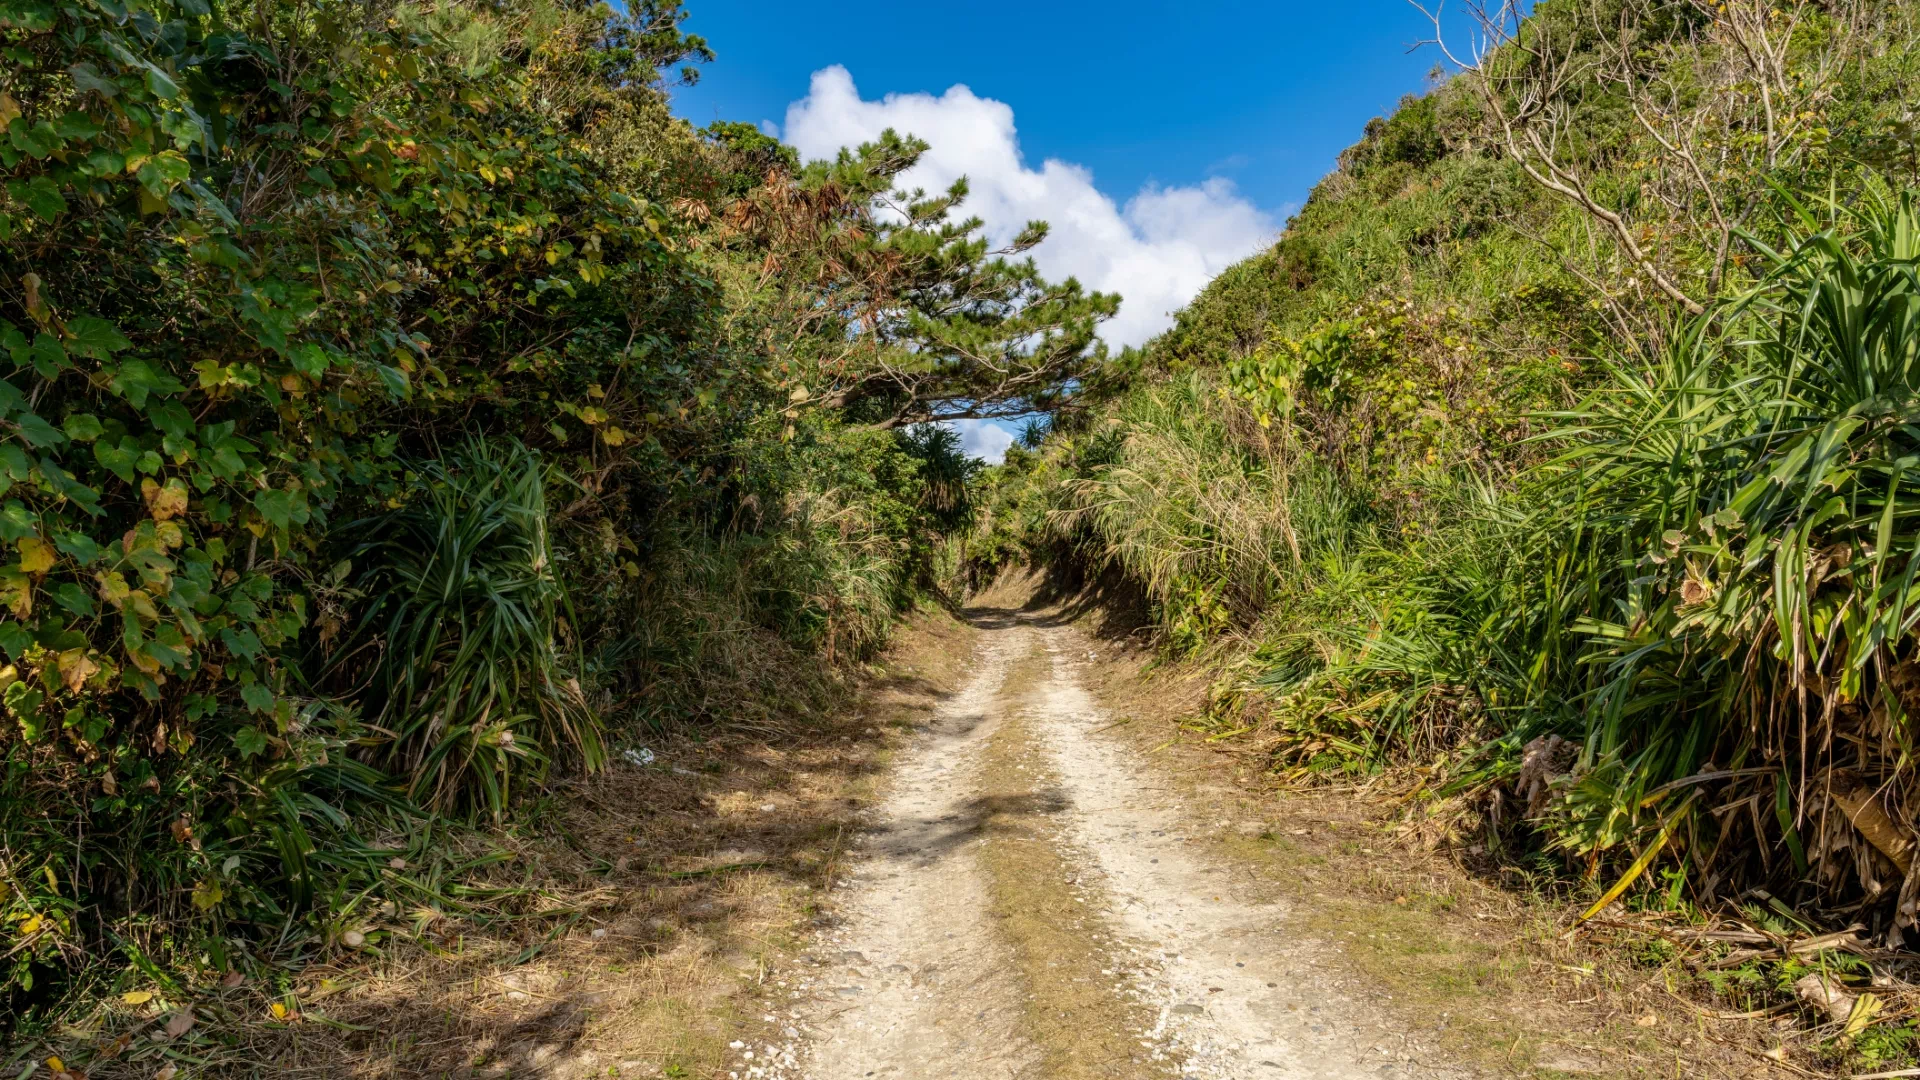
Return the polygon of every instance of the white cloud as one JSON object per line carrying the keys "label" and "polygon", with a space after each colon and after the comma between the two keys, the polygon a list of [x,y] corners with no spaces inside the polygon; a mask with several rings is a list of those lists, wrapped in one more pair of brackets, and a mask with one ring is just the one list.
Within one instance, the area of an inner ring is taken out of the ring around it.
{"label": "white cloud", "polygon": [[978,419],[964,419],[950,422],[952,427],[960,433],[964,452],[969,456],[983,459],[990,464],[1000,464],[1004,459],[1005,453],[1015,440],[1014,434],[1001,422]]}
{"label": "white cloud", "polygon": [[1012,108],[957,84],[938,97],[925,93],[891,94],[878,101],[862,100],[848,70],[836,65],[814,73],[807,97],[788,106],[784,137],[808,159],[831,158],[841,147],[858,145],[890,127],[929,142],[930,150],[903,179],[904,186],[939,191],[964,174],[972,192],[961,212],[981,216],[993,241],[1004,244],[1030,219],[1046,220],[1053,226],[1049,238],[1032,253],[1049,277],[1075,276],[1089,288],[1122,294],[1121,312],[1101,332],[1111,346],[1140,344],[1171,324],[1171,315],[1223,269],[1271,242],[1279,228],[1274,219],[1239,195],[1230,181],[1217,178],[1192,187],[1144,187],[1121,206],[1095,187],[1090,172],[1081,166],[1051,159],[1032,169],[1021,156]]}

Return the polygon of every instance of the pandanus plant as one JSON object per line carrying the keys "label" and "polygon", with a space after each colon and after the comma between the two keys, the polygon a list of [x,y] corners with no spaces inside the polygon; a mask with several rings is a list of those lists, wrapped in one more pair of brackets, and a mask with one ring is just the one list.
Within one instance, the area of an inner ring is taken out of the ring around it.
{"label": "pandanus plant", "polygon": [[[1680,328],[1653,364],[1612,363],[1608,380],[1558,434],[1572,448],[1549,469],[1563,495],[1547,508],[1563,524],[1564,586],[1582,599],[1574,629],[1588,721],[1582,767],[1559,801],[1554,820],[1564,844],[1591,852],[1634,838],[1643,848],[1621,889],[1684,827],[1695,843],[1688,856],[1704,879],[1812,880],[1830,895],[1851,879],[1872,893],[1913,865],[1883,824],[1915,816],[1911,710],[1920,706],[1914,631],[1920,609],[1920,232],[1912,193],[1836,212],[1824,223],[1800,207],[1801,234],[1778,250],[1755,243],[1771,270],[1749,294]],[[1768,813],[1727,813],[1744,800]],[[1705,799],[1721,813],[1696,814]]]}
{"label": "pandanus plant", "polygon": [[352,631],[328,664],[335,685],[349,687],[378,733],[378,764],[406,778],[412,795],[425,806],[484,810],[496,818],[504,812],[516,776],[539,776],[559,757],[591,771],[605,762],[601,722],[585,700],[577,679],[581,659],[562,642],[567,598],[554,570],[547,529],[546,466],[519,442],[474,440],[445,457],[420,463],[412,497],[398,509],[350,525],[345,534],[363,537],[350,555],[361,610]]}

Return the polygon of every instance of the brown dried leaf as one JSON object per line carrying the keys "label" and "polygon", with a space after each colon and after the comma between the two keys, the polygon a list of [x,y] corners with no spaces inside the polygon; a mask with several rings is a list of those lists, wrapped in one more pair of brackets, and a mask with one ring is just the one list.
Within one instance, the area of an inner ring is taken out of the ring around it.
{"label": "brown dried leaf", "polygon": [[100,670],[99,665],[92,660],[84,649],[73,649],[58,654],[57,663],[62,681],[69,691],[77,693],[83,688],[87,679]]}

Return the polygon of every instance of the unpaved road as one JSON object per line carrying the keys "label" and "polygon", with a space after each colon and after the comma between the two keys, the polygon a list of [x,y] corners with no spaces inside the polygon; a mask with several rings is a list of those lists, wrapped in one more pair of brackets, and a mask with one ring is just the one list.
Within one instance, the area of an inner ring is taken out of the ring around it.
{"label": "unpaved road", "polygon": [[1194,821],[1140,755],[1105,730],[1113,723],[1075,678],[1092,645],[1075,630],[1026,613],[988,609],[972,613],[981,637],[969,683],[943,705],[896,765],[888,798],[833,903],[834,923],[813,946],[813,967],[780,982],[786,1046],[738,1047],[740,1080],[1156,1078],[1207,1080],[1348,1080],[1360,1077],[1463,1077],[1436,1062],[1336,971],[1334,954],[1296,929],[1297,919],[1244,868],[1232,866],[1198,841],[1210,824]]}

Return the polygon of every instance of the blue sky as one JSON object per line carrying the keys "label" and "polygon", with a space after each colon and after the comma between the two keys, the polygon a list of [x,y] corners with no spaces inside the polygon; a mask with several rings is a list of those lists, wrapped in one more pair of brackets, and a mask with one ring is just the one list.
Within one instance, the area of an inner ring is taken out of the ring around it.
{"label": "blue sky", "polygon": [[[974,185],[970,211],[985,217],[990,235],[1009,236],[1030,216],[1052,220],[1055,234],[1035,254],[1045,271],[1123,294],[1122,313],[1105,335],[1114,345],[1143,342],[1220,269],[1266,245],[1371,117],[1388,113],[1403,94],[1422,90],[1439,56],[1431,47],[1407,52],[1431,27],[1407,0],[1352,0],[1346,3],[1173,3],[1162,0],[933,4],[845,0],[830,6],[763,0],[689,0],[686,30],[706,36],[717,54],[696,86],[675,91],[675,111],[699,125],[718,118],[767,123],[811,158],[894,125],[928,139],[934,147],[911,180],[933,189],[964,173]],[[966,432],[976,449],[993,459],[1004,445],[1005,431],[974,426]]]}

